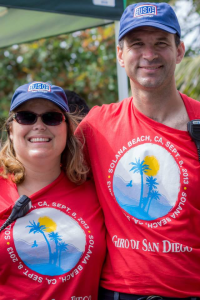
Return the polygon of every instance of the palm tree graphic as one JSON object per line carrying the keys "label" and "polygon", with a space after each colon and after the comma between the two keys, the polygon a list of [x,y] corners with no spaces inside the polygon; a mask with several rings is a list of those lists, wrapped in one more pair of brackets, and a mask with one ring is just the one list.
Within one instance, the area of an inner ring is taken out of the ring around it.
{"label": "palm tree graphic", "polygon": [[147,214],[149,211],[150,205],[152,200],[155,199],[155,200],[159,200],[159,199],[161,195],[157,190],[152,190],[151,193],[148,205],[147,210]]}
{"label": "palm tree graphic", "polygon": [[64,242],[60,242],[58,245],[58,249],[60,250],[59,253],[59,267],[61,267],[61,256],[62,252],[66,251],[68,249],[67,246],[69,245]]}
{"label": "palm tree graphic", "polygon": [[140,200],[139,205],[140,209],[142,207],[143,197],[143,173],[147,173],[148,170],[152,170],[149,167],[149,165],[145,164],[144,159],[141,163],[140,161],[140,157],[137,161],[137,159],[135,159],[135,164],[134,162],[128,163],[133,166],[129,171],[133,171],[135,173],[140,173],[141,177],[141,187]]}
{"label": "palm tree graphic", "polygon": [[157,189],[157,185],[159,185],[158,181],[157,183],[157,178],[155,178],[152,176],[148,176],[146,179],[146,183],[149,188],[147,199],[148,198],[149,200],[151,192],[153,189]]}
{"label": "palm tree graphic", "polygon": [[60,235],[56,232],[51,231],[53,232],[49,233],[49,238],[55,242],[56,247],[56,251],[55,255],[54,264],[56,265],[58,257],[58,244],[61,240],[62,242],[62,239]]}
{"label": "palm tree graphic", "polygon": [[47,239],[47,238],[44,233],[47,229],[48,228],[44,225],[40,225],[40,224],[38,221],[37,225],[33,219],[33,222],[29,221],[30,225],[25,226],[30,228],[29,234],[32,233],[36,234],[37,233],[41,233],[43,236],[47,244],[49,252],[49,262],[51,265],[52,261],[52,257],[51,248],[48,240]]}

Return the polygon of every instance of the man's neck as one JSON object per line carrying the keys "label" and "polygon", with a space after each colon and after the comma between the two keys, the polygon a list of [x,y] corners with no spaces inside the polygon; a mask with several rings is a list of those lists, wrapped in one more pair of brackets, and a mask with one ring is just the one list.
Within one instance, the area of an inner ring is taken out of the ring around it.
{"label": "man's neck", "polygon": [[176,88],[163,90],[161,92],[159,89],[151,90],[143,90],[132,87],[132,91],[133,101],[135,106],[141,113],[150,118],[154,120],[167,126],[181,130],[187,130],[187,123],[189,119],[184,103],[179,93]]}

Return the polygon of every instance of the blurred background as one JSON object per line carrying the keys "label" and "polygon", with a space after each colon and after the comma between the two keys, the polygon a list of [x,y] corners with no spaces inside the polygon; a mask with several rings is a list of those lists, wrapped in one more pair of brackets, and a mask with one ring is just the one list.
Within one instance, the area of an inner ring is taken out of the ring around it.
{"label": "blurred background", "polygon": [[[67,34],[39,40],[30,43],[22,44],[17,44],[4,48],[0,48],[0,114],[1,124],[5,117],[7,117],[11,98],[14,91],[18,86],[31,81],[47,81],[53,84],[59,85],[65,89],[73,90],[86,100],[89,107],[118,101],[117,71],[116,64],[115,24],[103,26]],[[177,86],[180,91],[195,99],[200,100],[200,0],[174,0],[172,1],[148,1],[151,2],[166,2],[172,5],[178,16],[182,30],[182,38],[186,45],[186,55],[181,64],[177,66],[176,73]],[[127,5],[137,2],[129,0],[125,2]]]}

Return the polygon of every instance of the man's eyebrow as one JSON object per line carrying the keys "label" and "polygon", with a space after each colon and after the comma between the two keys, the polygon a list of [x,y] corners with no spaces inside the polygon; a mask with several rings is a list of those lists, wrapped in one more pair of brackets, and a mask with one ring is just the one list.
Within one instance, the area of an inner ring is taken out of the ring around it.
{"label": "man's eyebrow", "polygon": [[168,37],[164,36],[162,37],[158,37],[157,40],[161,40],[168,41],[169,40]]}
{"label": "man's eyebrow", "polygon": [[126,40],[129,42],[140,41],[142,40],[142,39],[138,37],[130,36],[129,37],[128,36]]}

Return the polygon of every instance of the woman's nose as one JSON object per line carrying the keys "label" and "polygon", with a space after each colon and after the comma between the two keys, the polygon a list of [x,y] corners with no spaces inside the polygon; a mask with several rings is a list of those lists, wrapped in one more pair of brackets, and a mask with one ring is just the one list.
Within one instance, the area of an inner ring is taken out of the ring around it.
{"label": "woman's nose", "polygon": [[40,116],[36,119],[38,120],[36,122],[33,126],[33,129],[36,130],[45,130],[46,128],[46,126],[43,122]]}

